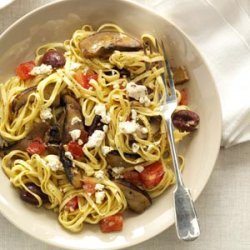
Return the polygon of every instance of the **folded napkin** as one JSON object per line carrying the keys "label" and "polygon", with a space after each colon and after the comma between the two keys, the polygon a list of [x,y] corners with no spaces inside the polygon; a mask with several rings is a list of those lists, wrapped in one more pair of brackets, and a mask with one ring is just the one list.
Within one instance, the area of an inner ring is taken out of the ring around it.
{"label": "folded napkin", "polygon": [[250,140],[250,0],[153,0],[134,0],[152,7],[160,14],[176,24],[195,44],[203,55],[209,66],[215,80],[221,101],[223,121],[222,146],[227,147]]}

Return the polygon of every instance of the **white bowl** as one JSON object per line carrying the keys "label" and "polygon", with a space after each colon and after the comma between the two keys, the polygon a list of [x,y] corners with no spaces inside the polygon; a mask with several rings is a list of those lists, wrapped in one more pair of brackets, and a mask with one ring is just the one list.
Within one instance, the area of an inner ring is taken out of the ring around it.
{"label": "white bowl", "polygon": [[[69,38],[76,29],[87,23],[96,26],[106,22],[113,22],[120,25],[128,32],[137,36],[143,33],[150,33],[167,41],[176,65],[186,65],[191,75],[191,80],[189,84],[190,98],[190,105],[200,116],[201,121],[199,130],[193,134],[191,138],[183,148],[186,164],[183,174],[185,184],[189,187],[195,201],[204,188],[213,169],[219,149],[221,136],[221,111],[218,96],[213,79],[207,66],[202,57],[195,47],[181,31],[169,22],[150,10],[129,1],[107,0],[65,0],[49,4],[30,13],[19,20],[0,36],[0,81],[4,81],[10,76],[14,74],[15,67],[21,62],[34,58],[34,51],[40,45],[48,42],[61,41]],[[0,170],[0,210],[2,214],[20,229],[38,239],[60,247],[74,249],[115,249],[127,247],[144,241],[158,234],[169,227],[174,223],[174,218],[172,198],[172,189],[168,190],[159,198],[154,201],[152,206],[142,214],[138,215],[131,214],[126,218],[124,228],[121,233],[102,234],[97,226],[85,226],[83,232],[76,234],[72,234],[64,230],[57,221],[57,215],[51,212],[31,207],[20,200],[16,190],[12,187],[4,173]]]}

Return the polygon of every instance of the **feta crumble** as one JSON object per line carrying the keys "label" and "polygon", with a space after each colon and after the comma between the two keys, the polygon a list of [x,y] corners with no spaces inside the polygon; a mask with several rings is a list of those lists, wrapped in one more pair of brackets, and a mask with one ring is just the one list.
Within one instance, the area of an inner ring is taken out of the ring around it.
{"label": "feta crumble", "polygon": [[147,95],[147,88],[143,85],[138,85],[133,82],[129,82],[126,87],[126,89],[128,96],[133,98],[146,106],[149,106],[150,104],[150,100]]}
{"label": "feta crumble", "polygon": [[95,130],[93,134],[88,138],[88,142],[85,145],[86,148],[92,148],[99,147],[104,139],[105,135],[105,132],[101,130]]}
{"label": "feta crumble", "polygon": [[45,158],[45,160],[47,164],[47,166],[49,166],[52,171],[63,170],[63,165],[60,160],[58,156],[56,155],[47,155]]}
{"label": "feta crumble", "polygon": [[95,178],[99,179],[103,179],[104,177],[104,171],[103,170],[100,170],[96,171],[94,175],[95,177]]}
{"label": "feta crumble", "polygon": [[141,127],[141,131],[143,134],[147,134],[148,133],[148,129],[145,127]]}
{"label": "feta crumble", "polygon": [[71,121],[71,125],[74,125],[80,122],[82,122],[82,121],[79,117],[75,116],[76,117],[73,117]]}
{"label": "feta crumble", "polygon": [[124,167],[115,167],[111,169],[113,170],[112,171],[116,174],[120,174],[124,171]]}
{"label": "feta crumble", "polygon": [[96,192],[95,195],[96,203],[98,204],[102,204],[103,201],[105,197],[105,192],[103,191],[99,191],[101,192]]}
{"label": "feta crumble", "polygon": [[74,159],[72,154],[70,153],[72,152],[67,151],[66,150],[65,155],[68,159],[73,160]]}
{"label": "feta crumble", "polygon": [[46,74],[48,75],[52,73],[52,66],[50,65],[42,64],[40,66],[36,66],[28,73],[31,75],[35,75],[33,76],[39,75]]}
{"label": "feta crumble", "polygon": [[104,185],[99,183],[98,182],[95,186],[95,190],[99,191],[103,191],[104,187]]}
{"label": "feta crumble", "polygon": [[81,65],[82,64],[72,61],[68,61],[68,65],[66,66],[68,66],[68,70],[71,71],[75,71],[79,69]]}
{"label": "feta crumble", "polygon": [[137,143],[133,143],[132,146],[132,150],[134,153],[138,152],[139,148],[140,148],[138,144]]}
{"label": "feta crumble", "polygon": [[81,130],[79,129],[75,129],[70,131],[69,132],[69,133],[73,141],[76,141],[78,138],[79,140],[79,138],[81,135]]}
{"label": "feta crumble", "polygon": [[139,165],[137,166],[134,167],[134,168],[137,172],[141,173],[144,169],[144,167]]}
{"label": "feta crumble", "polygon": [[113,149],[113,147],[106,146],[102,146],[102,152],[105,157],[109,152],[111,152]]}
{"label": "feta crumble", "polygon": [[103,125],[103,130],[106,134],[108,130],[108,126],[107,125]]}
{"label": "feta crumble", "polygon": [[42,109],[40,112],[40,117],[42,120],[43,121],[47,120],[52,118],[53,116],[51,108],[44,108],[46,109]]}
{"label": "feta crumble", "polygon": [[119,129],[121,133],[128,134],[132,134],[136,132],[139,128],[139,124],[138,124],[134,121],[126,121],[124,122],[120,122],[119,125]]}
{"label": "feta crumble", "polygon": [[106,124],[109,124],[111,120],[111,118],[109,114],[108,114],[106,110],[106,106],[103,104],[97,104],[94,109],[96,115],[102,116],[101,117],[101,121]]}

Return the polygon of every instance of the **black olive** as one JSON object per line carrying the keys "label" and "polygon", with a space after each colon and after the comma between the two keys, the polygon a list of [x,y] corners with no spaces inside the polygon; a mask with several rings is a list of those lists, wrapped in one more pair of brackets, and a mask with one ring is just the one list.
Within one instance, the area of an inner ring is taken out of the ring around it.
{"label": "black olive", "polygon": [[[32,183],[27,183],[26,186],[29,190],[37,195],[41,198],[43,202],[48,202],[48,196],[42,192],[42,190],[36,185]],[[20,192],[20,198],[24,201],[33,205],[38,205],[39,203],[37,199],[30,193],[24,189],[23,188]]]}
{"label": "black olive", "polygon": [[50,65],[54,68],[59,68],[64,66],[65,64],[65,58],[62,52],[55,50],[51,50],[53,49],[49,50],[43,55],[42,62],[43,64]]}

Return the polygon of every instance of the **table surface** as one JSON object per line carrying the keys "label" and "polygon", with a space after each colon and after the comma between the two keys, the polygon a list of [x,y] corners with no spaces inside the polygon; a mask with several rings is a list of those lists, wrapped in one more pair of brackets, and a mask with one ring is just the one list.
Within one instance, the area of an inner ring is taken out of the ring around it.
{"label": "table surface", "polygon": [[[213,250],[217,249],[222,250],[250,250],[250,214],[247,209],[250,205],[249,193],[250,185],[250,166],[249,159],[250,143],[245,143],[226,149],[221,149],[216,164],[215,168],[208,183],[203,192],[197,201],[196,206],[200,221],[201,229],[201,235],[199,239],[193,242],[181,242],[177,239],[174,226],[155,237],[134,247],[128,248],[130,250],[148,249],[153,250],[199,250]],[[4,217],[0,215],[0,249],[22,249],[53,250],[59,249],[47,245],[27,235],[8,222]],[[31,10],[54,0],[16,0],[16,2],[0,11],[0,34],[11,24],[20,17]]]}

